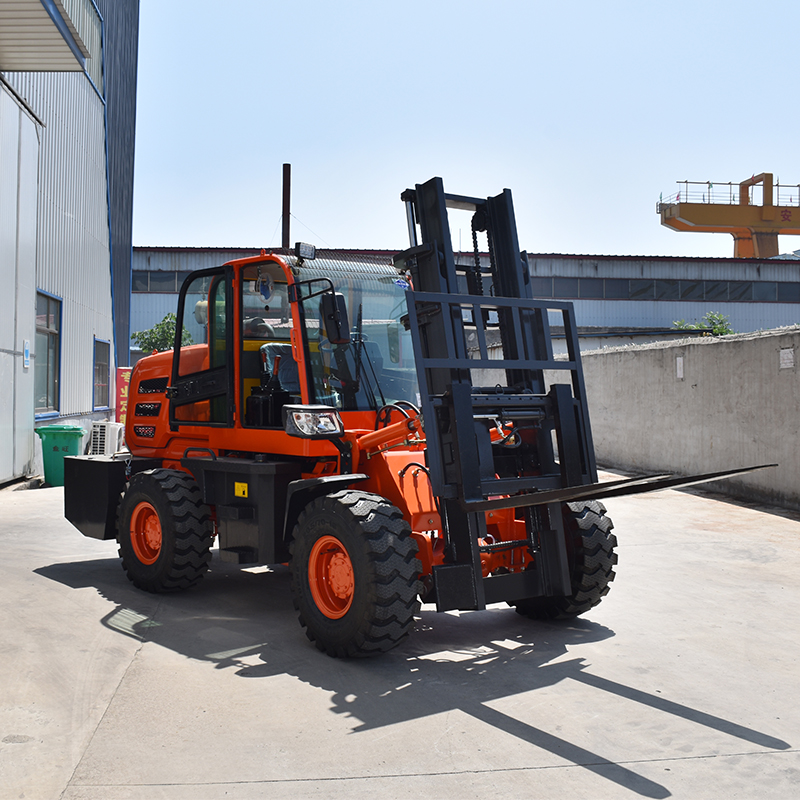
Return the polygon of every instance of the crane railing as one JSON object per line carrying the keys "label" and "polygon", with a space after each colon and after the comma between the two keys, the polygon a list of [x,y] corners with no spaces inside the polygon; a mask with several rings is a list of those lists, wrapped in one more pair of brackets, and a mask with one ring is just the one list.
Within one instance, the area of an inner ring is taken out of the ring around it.
{"label": "crane railing", "polygon": [[[740,201],[740,182],[721,182],[677,181],[678,191],[666,197],[660,196],[659,201],[659,206],[680,203],[706,203],[739,205]],[[773,187],[773,201],[776,206],[800,206],[800,185],[775,183]],[[763,205],[763,184],[756,184],[748,187],[749,205]]]}

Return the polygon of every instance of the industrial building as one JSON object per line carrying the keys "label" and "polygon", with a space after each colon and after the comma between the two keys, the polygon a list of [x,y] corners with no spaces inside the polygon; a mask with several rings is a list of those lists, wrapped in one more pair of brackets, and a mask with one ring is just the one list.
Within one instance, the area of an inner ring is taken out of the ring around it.
{"label": "industrial building", "polygon": [[[582,349],[591,349],[608,344],[634,343],[677,336],[672,324],[679,319],[698,324],[709,311],[726,315],[736,332],[764,330],[800,323],[800,263],[797,259],[687,258],[624,256],[528,255],[535,297],[574,301]],[[147,330],[177,308],[177,292],[187,272],[219,265],[229,260],[258,254],[258,248],[198,248],[134,247],[132,266],[131,330]],[[389,264],[394,251],[334,251],[340,253],[360,253],[371,258],[383,258]],[[459,254],[462,261],[471,258],[471,254]],[[560,345],[555,332],[554,347]]]}
{"label": "industrial building", "polygon": [[131,227],[139,0],[17,0],[0,5],[0,274],[4,286],[0,308],[0,482],[42,471],[34,427],[64,421],[89,428],[92,420],[105,419],[113,413],[115,364],[127,362],[130,312]]}

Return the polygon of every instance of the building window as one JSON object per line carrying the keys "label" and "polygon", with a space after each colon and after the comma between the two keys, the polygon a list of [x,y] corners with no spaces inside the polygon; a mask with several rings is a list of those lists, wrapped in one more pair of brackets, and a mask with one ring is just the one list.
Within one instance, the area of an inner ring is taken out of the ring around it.
{"label": "building window", "polygon": [[729,281],[729,301],[738,302],[751,302],[753,299],[753,285],[751,282],[743,281]]}
{"label": "building window", "polygon": [[58,411],[59,404],[60,354],[61,300],[44,293],[38,292],[36,302],[36,328],[34,373],[35,411],[39,413]]}
{"label": "building window", "polygon": [[549,277],[533,276],[531,281],[534,297],[651,301],[733,302],[742,303],[787,302],[800,303],[800,283],[759,281],[718,281],[661,279],[637,279]]}
{"label": "building window", "polygon": [[149,292],[149,271],[133,271],[132,273],[132,292]]}
{"label": "building window", "polygon": [[658,300],[679,300],[679,282],[676,280],[664,280],[658,279],[655,283],[655,298]]}
{"label": "building window", "polygon": [[93,403],[93,408],[109,408],[109,403],[110,347],[110,343],[106,341],[95,339],[94,344],[94,380]]}
{"label": "building window", "polygon": [[184,282],[192,273],[191,271],[179,271],[176,273],[177,283],[177,289],[179,292]]}
{"label": "building window", "polygon": [[604,281],[600,278],[580,278],[580,298],[585,299],[602,299],[604,295]]}
{"label": "building window", "polygon": [[704,292],[704,288],[703,281],[697,280],[692,281],[682,280],[679,283],[681,300],[703,300]]}
{"label": "building window", "polygon": [[545,277],[533,276],[531,279],[531,286],[534,297],[550,298],[553,297],[553,279],[550,277]]}
{"label": "building window", "polygon": [[629,279],[605,279],[605,299],[621,299],[628,300],[630,297]]}
{"label": "building window", "polygon": [[655,284],[654,280],[648,279],[630,279],[630,299],[643,300],[655,300]]}
{"label": "building window", "polygon": [[579,279],[570,277],[554,277],[554,296],[558,298],[579,298]]}
{"label": "building window", "polygon": [[159,293],[173,293],[177,292],[176,283],[176,273],[173,271],[151,271],[149,278],[149,291]]}
{"label": "building window", "polygon": [[705,281],[705,301],[728,301],[728,281]]}
{"label": "building window", "polygon": [[777,298],[777,283],[773,282],[753,282],[753,300],[757,302],[774,302]]}
{"label": "building window", "polygon": [[186,271],[161,271],[133,270],[132,275],[131,288],[134,293],[177,293],[180,289],[183,282],[192,272]]}
{"label": "building window", "polygon": [[777,285],[777,298],[778,302],[800,302],[800,283],[779,282]]}

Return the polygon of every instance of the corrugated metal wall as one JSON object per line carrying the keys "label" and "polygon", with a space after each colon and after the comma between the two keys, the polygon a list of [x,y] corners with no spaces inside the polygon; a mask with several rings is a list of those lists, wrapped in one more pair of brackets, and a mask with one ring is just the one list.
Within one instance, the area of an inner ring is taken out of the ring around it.
{"label": "corrugated metal wall", "polygon": [[727,280],[792,282],[800,279],[800,262],[795,260],[767,259],[724,259],[649,257],[627,257],[575,255],[528,255],[531,276],[627,278],[643,278],[685,280]]}
{"label": "corrugated metal wall", "polygon": [[225,249],[185,248],[149,248],[137,247],[133,252],[133,270],[174,271],[191,271],[215,267],[235,259],[256,256],[260,253],[260,249],[237,248]]}
{"label": "corrugated metal wall", "polygon": [[[650,257],[576,256],[547,254],[528,256],[532,278],[571,278],[682,281],[706,281],[773,282],[781,284],[796,284],[800,278],[800,262],[795,260],[717,259]],[[727,315],[734,330],[741,332],[764,330],[800,323],[800,303],[746,301],[729,303],[725,300],[651,299],[584,299],[573,295],[566,298],[573,302],[578,325],[582,327],[639,328],[669,328],[677,320],[699,322],[708,311]],[[552,324],[561,324],[553,317]]]}
{"label": "corrugated metal wall", "polygon": [[5,76],[47,126],[42,130],[39,166],[37,288],[62,298],[60,413],[65,416],[92,412],[94,338],[113,340],[105,134],[105,111],[103,102],[83,73],[10,73]]}
{"label": "corrugated metal wall", "polygon": [[108,163],[113,285],[114,320],[118,364],[125,365],[129,364],[130,326],[130,297],[133,187],[139,13],[139,0],[98,0],[98,5],[104,20],[105,46],[105,76],[108,128]]}
{"label": "corrugated metal wall", "polygon": [[[128,362],[130,294],[132,197],[139,0],[96,0],[58,0],[92,57],[87,60],[87,73],[8,72],[2,77],[45,126],[41,127],[13,101],[13,114],[7,111],[11,95],[0,89],[3,104],[0,128],[0,270],[6,290],[0,300],[0,388],[8,389],[0,393],[0,482],[41,468],[40,454],[34,458],[34,392],[35,350],[28,370],[22,369],[22,343],[27,338],[35,348],[36,289],[61,298],[60,354],[58,414],[86,426],[108,413],[93,408],[95,339],[122,343],[123,362]],[[113,352],[109,378],[112,387],[116,360]],[[14,434],[9,440],[4,425]]]}

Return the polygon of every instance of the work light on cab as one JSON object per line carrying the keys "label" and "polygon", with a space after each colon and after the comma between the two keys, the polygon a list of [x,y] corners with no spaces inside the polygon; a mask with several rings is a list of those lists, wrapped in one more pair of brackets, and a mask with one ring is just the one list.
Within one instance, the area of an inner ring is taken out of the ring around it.
{"label": "work light on cab", "polygon": [[294,251],[297,258],[303,260],[314,260],[316,257],[316,246],[302,242],[296,242]]}
{"label": "work light on cab", "polygon": [[324,405],[284,405],[283,411],[284,428],[287,434],[292,436],[313,439],[333,439],[341,437],[344,431],[342,420],[336,410]]}

